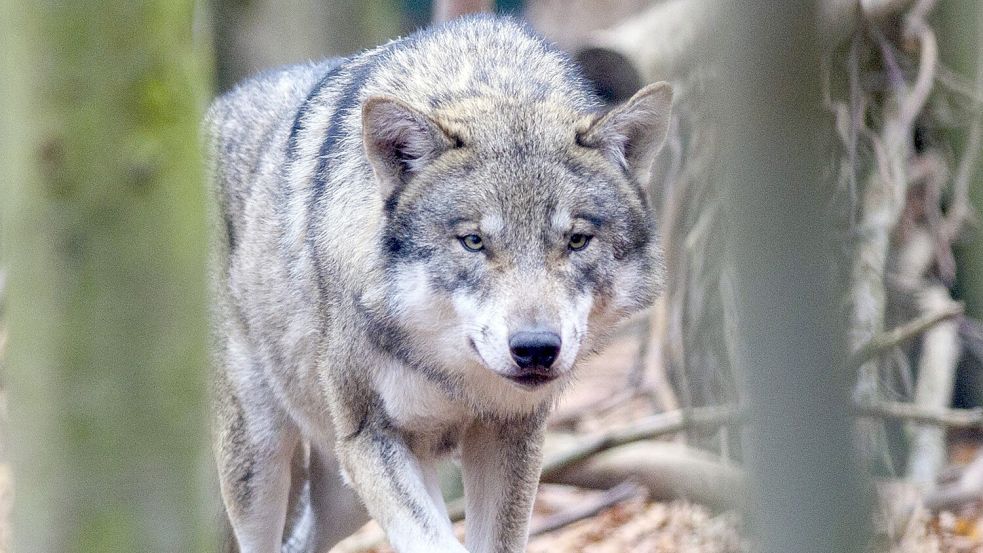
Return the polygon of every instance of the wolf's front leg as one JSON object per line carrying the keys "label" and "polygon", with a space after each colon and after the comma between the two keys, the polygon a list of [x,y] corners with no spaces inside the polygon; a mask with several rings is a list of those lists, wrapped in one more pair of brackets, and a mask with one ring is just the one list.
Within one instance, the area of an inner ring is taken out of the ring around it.
{"label": "wolf's front leg", "polygon": [[338,438],[338,456],[345,474],[375,520],[382,526],[397,553],[467,553],[464,547],[455,537],[444,511],[428,492],[432,487],[428,472],[381,412],[369,413],[353,433]]}
{"label": "wolf's front leg", "polygon": [[542,416],[533,416],[523,420],[496,423],[476,421],[468,431],[462,443],[462,465],[467,517],[466,546],[470,553],[518,553],[525,550],[529,520],[541,470],[543,440],[545,425]]}

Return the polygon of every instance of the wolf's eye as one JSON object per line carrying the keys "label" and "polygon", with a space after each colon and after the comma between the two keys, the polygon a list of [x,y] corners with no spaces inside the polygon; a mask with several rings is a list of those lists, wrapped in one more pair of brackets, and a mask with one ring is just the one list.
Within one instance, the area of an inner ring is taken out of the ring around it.
{"label": "wolf's eye", "polygon": [[589,243],[592,237],[588,235],[578,233],[572,235],[569,240],[568,245],[569,249],[575,251],[583,250]]}
{"label": "wolf's eye", "polygon": [[484,249],[483,239],[478,235],[474,234],[470,234],[459,238],[462,244],[467,250],[475,252],[480,251]]}

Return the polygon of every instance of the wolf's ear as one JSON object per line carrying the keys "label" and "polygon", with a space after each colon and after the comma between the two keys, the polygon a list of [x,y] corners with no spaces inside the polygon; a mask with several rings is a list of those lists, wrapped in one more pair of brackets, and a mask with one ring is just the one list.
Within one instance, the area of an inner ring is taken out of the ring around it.
{"label": "wolf's ear", "polygon": [[660,82],[646,86],[633,95],[627,102],[602,115],[588,118],[577,135],[577,141],[582,146],[599,149],[610,159],[619,165],[642,184],[647,184],[651,166],[666,137],[671,117],[672,89],[668,83]]}
{"label": "wolf's ear", "polygon": [[401,101],[389,97],[377,96],[366,100],[362,109],[363,139],[366,155],[372,166],[381,190],[384,201],[388,201],[412,176],[445,151],[454,146],[455,142],[433,119]]}

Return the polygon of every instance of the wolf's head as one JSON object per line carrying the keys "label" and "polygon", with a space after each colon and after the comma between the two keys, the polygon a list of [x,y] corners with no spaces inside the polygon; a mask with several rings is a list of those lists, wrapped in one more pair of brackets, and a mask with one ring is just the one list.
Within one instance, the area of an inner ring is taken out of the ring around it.
{"label": "wolf's head", "polygon": [[593,351],[616,322],[649,304],[660,291],[664,270],[646,190],[650,166],[667,133],[672,93],[668,84],[660,83],[645,87],[623,105],[605,113],[579,113],[558,103],[478,96],[422,111],[390,97],[371,97],[363,105],[363,141],[381,193],[384,213],[383,241],[391,293],[390,308],[405,333],[437,364],[465,378],[492,379],[505,388],[541,395],[570,372],[584,353]]}

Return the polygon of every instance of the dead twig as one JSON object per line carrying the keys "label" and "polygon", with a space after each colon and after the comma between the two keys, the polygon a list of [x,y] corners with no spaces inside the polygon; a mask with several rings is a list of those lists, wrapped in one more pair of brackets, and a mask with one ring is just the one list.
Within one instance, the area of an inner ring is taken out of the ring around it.
{"label": "dead twig", "polygon": [[860,405],[855,408],[855,413],[859,416],[869,418],[894,419],[903,420],[915,423],[928,424],[963,429],[983,429],[983,409],[979,408],[968,409],[932,408],[926,408],[904,402],[878,401],[870,404]]}
{"label": "dead twig", "polygon": [[541,520],[530,529],[529,536],[535,536],[550,532],[593,516],[603,510],[625,501],[639,497],[643,497],[646,493],[646,489],[638,484],[630,481],[625,481],[606,491],[599,497],[580,506],[554,514]]}
{"label": "dead twig", "polygon": [[739,416],[739,410],[734,407],[708,407],[689,410],[679,410],[651,416],[641,420],[628,427],[604,433],[590,437],[567,450],[553,456],[544,463],[541,479],[548,480],[559,472],[599,452],[631,443],[651,439],[697,427],[713,427],[736,422]]}
{"label": "dead twig", "polygon": [[849,367],[858,367],[874,359],[881,354],[921,334],[939,323],[962,315],[965,307],[960,303],[954,303],[949,306],[936,312],[927,314],[892,329],[876,335],[856,351],[850,358]]}

